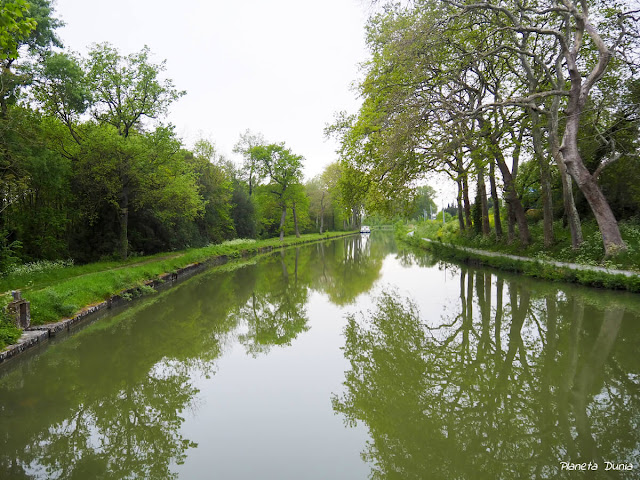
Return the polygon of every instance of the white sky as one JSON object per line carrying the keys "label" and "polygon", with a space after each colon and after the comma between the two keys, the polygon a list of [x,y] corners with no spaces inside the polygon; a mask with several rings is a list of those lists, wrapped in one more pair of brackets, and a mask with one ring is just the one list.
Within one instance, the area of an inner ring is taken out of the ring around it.
{"label": "white sky", "polygon": [[66,48],[85,55],[91,43],[109,42],[123,54],[134,53],[147,44],[154,55],[154,62],[167,61],[166,76],[172,79],[178,89],[188,93],[172,106],[168,119],[188,147],[201,137],[214,141],[220,153],[235,159],[231,149],[245,129],[262,133],[269,142],[284,142],[295,153],[305,156],[305,175],[309,178],[321,172],[326,165],[336,160],[334,139],[324,140],[323,127],[333,121],[334,113],[344,109],[355,114],[360,102],[349,86],[358,76],[358,64],[368,58],[364,42],[364,26],[368,13],[366,2],[358,0],[182,0],[112,0],[97,2],[82,0],[56,0],[56,16],[67,24],[57,31]]}

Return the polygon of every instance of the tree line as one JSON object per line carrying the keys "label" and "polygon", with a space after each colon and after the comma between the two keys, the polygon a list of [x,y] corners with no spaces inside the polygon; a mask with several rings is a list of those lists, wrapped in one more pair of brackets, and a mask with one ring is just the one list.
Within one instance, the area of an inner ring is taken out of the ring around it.
{"label": "tree line", "polygon": [[136,53],[124,54],[108,43],[94,44],[85,56],[65,50],[55,31],[63,24],[56,17],[50,0],[0,0],[0,271],[7,271],[14,263],[69,258],[83,262],[200,246],[238,237],[251,238],[306,232],[355,228],[361,219],[358,199],[350,198],[349,178],[341,164],[331,164],[322,174],[306,183],[303,179],[303,157],[291,151],[284,143],[269,142],[260,134],[247,131],[241,135],[234,150],[243,156],[243,165],[236,165],[217,151],[214,142],[201,138],[189,149],[176,134],[174,126],[165,122],[169,107],[186,94],[165,76],[166,62],[154,62],[151,50],[146,46]]}
{"label": "tree line", "polygon": [[[368,20],[366,36],[372,58],[363,66],[363,78],[357,86],[364,102],[356,115],[340,114],[328,131],[341,139],[341,160],[359,173],[367,190],[362,194],[368,206],[398,208],[399,198],[410,198],[415,185],[435,174],[447,175],[457,186],[458,229],[503,238],[524,244],[531,243],[527,211],[536,208],[543,220],[545,246],[555,242],[554,221],[563,218],[563,225],[570,230],[573,247],[582,244],[581,219],[596,219],[607,257],[626,250],[617,221],[636,216],[640,205],[638,190],[638,131],[640,87],[638,68],[640,10],[629,0],[491,0],[487,1],[417,0],[403,3],[387,2]],[[493,209],[493,228],[490,222],[489,204]]]}

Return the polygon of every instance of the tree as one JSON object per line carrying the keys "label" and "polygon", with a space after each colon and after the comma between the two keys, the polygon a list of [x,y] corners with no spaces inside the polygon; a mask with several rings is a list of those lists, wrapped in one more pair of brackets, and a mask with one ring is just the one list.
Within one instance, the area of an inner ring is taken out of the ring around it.
{"label": "tree", "polygon": [[290,149],[284,147],[284,143],[254,146],[250,150],[250,155],[259,162],[259,171],[262,176],[269,179],[269,192],[276,198],[281,211],[280,225],[279,230],[280,240],[283,241],[284,235],[284,228],[286,217],[287,204],[290,192],[292,186],[299,183],[302,177],[302,165],[303,157],[292,153]]}
{"label": "tree", "polygon": [[113,125],[121,136],[127,138],[134,128],[139,130],[145,117],[155,119],[165,115],[169,106],[187,92],[177,90],[170,79],[161,80],[159,76],[166,68],[166,61],[156,64],[150,62],[151,51],[146,46],[139,52],[124,57],[113,47],[106,43],[94,45],[90,52],[86,65],[89,84],[94,96],[94,102],[91,108],[92,115],[99,123]]}
{"label": "tree", "polygon": [[[433,213],[437,212],[437,206],[433,199],[434,199],[436,193],[434,189],[427,185],[416,188],[413,198],[410,218],[414,219],[425,218]],[[430,216],[428,220],[432,220]]]}
{"label": "tree", "polygon": [[62,47],[60,40],[56,37],[54,31],[63,23],[53,17],[53,8],[50,0],[32,0],[28,2],[21,0],[0,0],[0,116],[4,118],[7,113],[8,105],[14,103],[21,88],[30,83],[32,76],[28,69],[18,65],[17,72],[11,70],[16,66],[20,54],[26,52],[27,56],[38,56],[44,54],[53,46]]}
{"label": "tree", "polygon": [[81,143],[77,129],[80,117],[89,107],[92,102],[92,95],[86,74],[82,67],[81,60],[71,54],[63,53],[53,53],[45,56],[40,68],[38,79],[33,88],[33,95],[35,100],[47,114],[56,117],[66,126],[76,143]]}
{"label": "tree", "polygon": [[[493,105],[517,105],[535,110],[540,109],[546,99],[561,96],[566,98],[566,116],[564,120],[564,130],[561,135],[552,134],[562,139],[558,149],[561,161],[587,200],[601,232],[606,256],[610,256],[626,249],[616,219],[593,174],[586,167],[581,156],[578,142],[581,118],[593,90],[606,74],[613,54],[621,43],[632,38],[629,33],[635,26],[637,11],[624,12],[629,2],[616,2],[612,6],[586,0],[579,1],[571,0],[544,1],[534,7],[520,2],[499,4],[487,2],[465,3],[454,0],[442,0],[444,4],[454,8],[453,16],[479,13],[493,28],[484,31],[501,36],[502,31],[511,31],[522,40],[518,46],[520,53],[531,60],[533,68],[539,68],[546,72],[545,84],[538,84],[535,92],[528,91],[519,97],[502,96],[506,99]],[[546,53],[540,49],[547,49],[551,42],[555,45],[556,55]],[[487,55],[487,50],[478,50],[477,55]],[[508,45],[507,50],[516,51],[516,46]],[[565,89],[565,72],[569,84]],[[481,108],[492,108],[491,104]],[[560,126],[556,120],[552,125]]]}
{"label": "tree", "polygon": [[[158,65],[149,61],[150,51],[146,46],[140,52],[123,57],[116,49],[105,43],[93,46],[86,64],[86,76],[93,98],[90,110],[92,115],[100,125],[113,127],[119,136],[128,142],[131,134],[140,132],[144,118],[157,118],[166,113],[168,106],[186,92],[176,90],[171,79],[160,80],[159,75],[165,68],[165,61]],[[116,201],[119,209],[120,255],[125,259],[128,254],[128,229],[130,196],[133,185],[144,178],[137,176],[140,171],[135,166],[142,153],[135,145],[128,146],[118,140],[116,151],[121,153],[115,156],[117,164],[113,166],[116,179],[110,183],[118,188]]]}
{"label": "tree", "polygon": [[235,233],[233,221],[231,214],[232,208],[233,184],[232,175],[221,160],[223,159],[216,153],[215,145],[208,140],[200,139],[194,145],[194,156],[190,161],[196,174],[200,193],[205,203],[203,216],[197,220],[201,230],[204,234],[207,242],[220,242],[226,239],[232,238]]}
{"label": "tree", "polygon": [[243,154],[242,174],[249,187],[249,196],[251,196],[255,187],[261,181],[260,172],[260,161],[254,154],[252,148],[267,144],[261,133],[253,134],[248,128],[243,135],[242,133],[240,138],[234,147],[233,152]]}
{"label": "tree", "polygon": [[0,12],[0,61],[5,61],[11,58],[17,58],[19,45],[35,30],[37,24],[35,19],[28,16],[29,4],[24,0],[2,0]]}

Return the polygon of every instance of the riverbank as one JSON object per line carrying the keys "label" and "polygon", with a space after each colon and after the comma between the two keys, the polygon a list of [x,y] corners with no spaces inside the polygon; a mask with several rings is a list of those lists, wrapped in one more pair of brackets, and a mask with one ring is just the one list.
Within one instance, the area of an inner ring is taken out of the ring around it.
{"label": "riverbank", "polygon": [[600,288],[623,290],[634,292],[640,292],[640,276],[637,272],[633,271],[567,262],[562,262],[549,259],[542,259],[491,251],[482,250],[451,243],[445,243],[437,239],[424,238],[417,232],[399,232],[398,238],[404,242],[416,247],[429,250],[444,258],[471,264],[490,266],[499,269],[518,273],[528,276],[553,281],[560,281],[580,284]]}
{"label": "riverbank", "polygon": [[104,262],[78,266],[65,266],[22,272],[4,277],[0,283],[6,293],[2,295],[2,308],[11,300],[10,290],[21,290],[23,298],[31,303],[32,327],[13,343],[0,351],[0,362],[76,324],[95,312],[127,301],[135,297],[153,292],[158,288],[214,265],[224,263],[230,259],[245,257],[267,253],[278,249],[352,235],[357,232],[331,232],[329,233],[286,237],[282,243],[278,239],[258,240],[237,240],[201,248],[137,258],[121,262]]}

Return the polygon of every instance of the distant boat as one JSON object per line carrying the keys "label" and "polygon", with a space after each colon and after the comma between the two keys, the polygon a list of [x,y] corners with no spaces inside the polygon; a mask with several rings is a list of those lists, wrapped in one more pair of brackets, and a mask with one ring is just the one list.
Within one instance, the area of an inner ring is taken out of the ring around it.
{"label": "distant boat", "polygon": [[365,225],[363,225],[362,227],[361,225],[360,233],[370,233],[371,231],[370,227]]}

